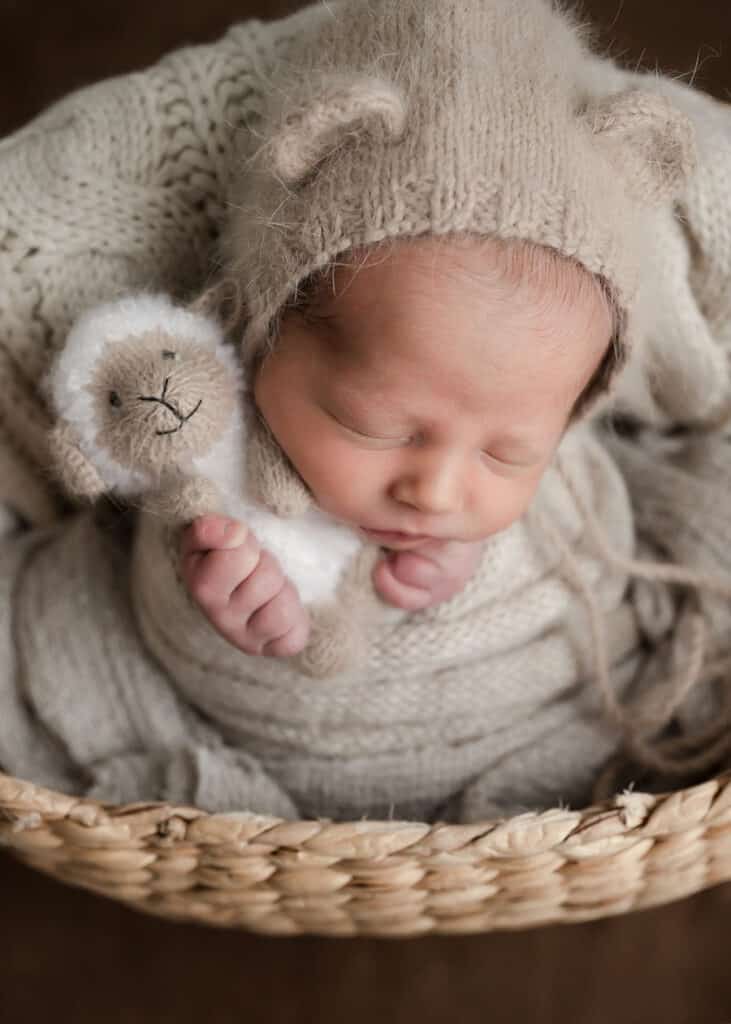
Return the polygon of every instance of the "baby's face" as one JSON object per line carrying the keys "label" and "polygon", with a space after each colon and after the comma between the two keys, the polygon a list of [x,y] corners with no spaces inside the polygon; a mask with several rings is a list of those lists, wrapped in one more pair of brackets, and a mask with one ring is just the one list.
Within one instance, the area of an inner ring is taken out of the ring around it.
{"label": "baby's face", "polygon": [[255,399],[273,434],[311,490],[317,503],[335,518],[365,531],[371,540],[394,549],[416,548],[431,539],[477,541],[505,529],[525,512],[560,441],[575,403],[601,361],[611,338],[611,316],[599,293],[568,301],[531,283],[510,284],[496,281],[483,245],[426,239],[376,254],[367,253],[358,269],[343,266],[334,270],[334,289],[328,287],[308,311],[289,310],[283,318],[275,351],[264,360],[255,380]]}

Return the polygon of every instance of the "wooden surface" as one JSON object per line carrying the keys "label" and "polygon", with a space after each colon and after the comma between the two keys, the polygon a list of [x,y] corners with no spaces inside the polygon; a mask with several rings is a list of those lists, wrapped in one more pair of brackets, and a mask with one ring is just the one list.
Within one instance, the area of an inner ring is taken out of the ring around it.
{"label": "wooden surface", "polygon": [[731,1019],[731,985],[728,944],[731,918],[731,890],[711,891],[672,907],[589,924],[480,936],[405,940],[275,939],[169,923],[132,913],[121,906],[53,882],[0,857],[0,891],[2,895],[2,956],[0,960],[0,1020],[5,1024],[33,1024],[51,1019],[57,1024],[305,1024],[573,1024],[727,1024]]}
{"label": "wooden surface", "polygon": [[[430,1024],[454,1019],[461,1024],[549,1024],[729,1024],[731,1020],[731,887],[713,891],[671,907],[592,924],[509,934],[387,942],[357,940],[273,939],[171,924],[133,914],[120,906],[62,886],[0,856],[0,1023],[29,1024],[50,1019],[61,1024],[129,1024],[147,1021],[277,1024]],[[172,47],[215,39],[231,22],[248,17],[278,17],[299,5],[287,0],[154,0],[129,0],[113,6],[94,0],[67,0],[62,4],[32,0],[0,0],[0,135],[10,131],[67,90],[107,76],[146,66]],[[731,6],[719,0],[584,0],[583,11],[601,26],[603,43],[626,62],[675,72],[722,97],[731,98]]]}

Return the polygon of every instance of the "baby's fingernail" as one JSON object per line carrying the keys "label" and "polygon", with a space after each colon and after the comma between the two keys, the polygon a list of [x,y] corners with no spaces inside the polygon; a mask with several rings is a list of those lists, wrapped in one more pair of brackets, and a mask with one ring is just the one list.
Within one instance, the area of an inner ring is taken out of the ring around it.
{"label": "baby's fingernail", "polygon": [[223,528],[222,535],[222,542],[225,547],[236,547],[243,543],[248,533],[247,525],[235,520],[228,520]]}

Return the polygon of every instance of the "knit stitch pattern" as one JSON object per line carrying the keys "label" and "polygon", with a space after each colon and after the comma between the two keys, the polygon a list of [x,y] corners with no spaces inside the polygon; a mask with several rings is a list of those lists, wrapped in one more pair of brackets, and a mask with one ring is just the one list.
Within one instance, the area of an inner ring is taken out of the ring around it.
{"label": "knit stitch pattern", "polygon": [[[255,128],[272,64],[283,57],[301,25],[321,16],[321,11],[310,9],[270,25],[253,21],[232,28],[218,44],[179,49],[148,70],[105,81],[68,96],[0,144],[0,436],[8,435],[15,452],[43,477],[36,489],[51,491],[47,438],[50,421],[47,399],[38,385],[71,325],[86,308],[136,290],[160,290],[187,299],[215,273],[215,244],[226,214],[230,177],[237,169],[241,139]],[[26,506],[38,522],[46,518],[49,498],[33,500],[24,484],[14,488],[15,476],[0,478],[0,498]]]}
{"label": "knit stitch pattern", "polygon": [[580,68],[589,55],[587,26],[546,0],[403,0],[356,1],[335,6],[331,17],[302,35],[267,100],[258,145],[237,183],[226,248],[228,273],[241,284],[250,316],[244,339],[244,356],[253,358],[267,342],[283,304],[306,276],[332,263],[342,251],[388,239],[459,232],[545,244],[604,279],[620,312],[615,346],[623,353],[632,343],[631,313],[638,287],[638,260],[647,212],[681,191],[695,165],[693,131],[686,117],[658,92],[631,90],[599,98],[585,92]]}

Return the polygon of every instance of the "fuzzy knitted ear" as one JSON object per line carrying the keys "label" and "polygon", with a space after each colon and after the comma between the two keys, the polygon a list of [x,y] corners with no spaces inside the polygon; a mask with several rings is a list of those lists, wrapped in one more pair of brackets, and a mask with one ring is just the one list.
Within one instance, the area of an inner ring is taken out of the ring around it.
{"label": "fuzzy knitted ear", "polygon": [[603,147],[627,183],[628,191],[638,200],[654,205],[679,196],[687,184],[696,167],[697,159],[692,122],[665,97],[649,91],[634,88],[605,98],[588,106],[584,113],[596,140]]}
{"label": "fuzzy knitted ear", "polygon": [[94,466],[83,453],[72,430],[65,424],[57,424],[51,431],[48,437],[48,449],[52,468],[67,494],[75,500],[95,501],[109,489]]}
{"label": "fuzzy knitted ear", "polygon": [[392,84],[372,76],[334,74],[323,74],[314,89],[309,90],[306,102],[293,109],[288,109],[282,119],[281,126],[271,140],[268,149],[271,168],[287,186],[296,186],[313,173],[319,164],[353,134],[382,132],[395,141],[403,134],[406,118],[406,102],[398,88]]}

